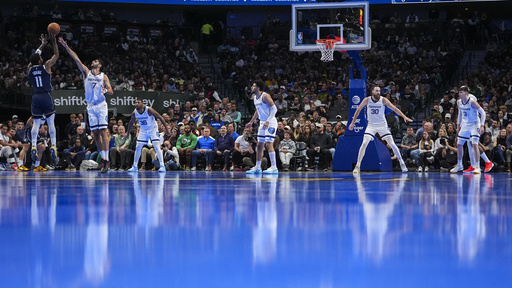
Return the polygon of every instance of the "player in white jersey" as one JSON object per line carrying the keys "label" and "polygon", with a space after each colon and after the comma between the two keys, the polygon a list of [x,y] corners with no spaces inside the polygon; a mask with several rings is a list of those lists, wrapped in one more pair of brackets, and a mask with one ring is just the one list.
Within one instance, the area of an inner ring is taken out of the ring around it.
{"label": "player in white jersey", "polygon": [[473,149],[473,155],[470,154],[471,168],[466,172],[472,172],[477,175],[481,173],[479,162],[480,157],[479,144],[480,135],[484,132],[484,126],[486,113],[480,106],[475,99],[471,99],[469,95],[469,88],[466,86],[461,86],[459,90],[459,99],[457,102],[458,111],[457,134],[457,145],[458,149],[457,153],[458,159],[458,164],[449,172],[456,173],[464,170],[462,162],[463,154],[463,147],[467,140],[470,140],[471,146],[469,149]]}
{"label": "player in white jersey", "polygon": [[358,159],[355,167],[353,171],[354,175],[360,173],[360,166],[365,154],[367,145],[378,132],[382,140],[386,141],[391,147],[395,155],[398,159],[403,173],[408,171],[408,170],[402,158],[399,150],[395,143],[391,134],[389,131],[387,122],[385,116],[385,107],[389,108],[402,117],[407,122],[412,122],[412,120],[406,116],[386,98],[380,96],[380,87],[376,86],[372,90],[371,96],[363,99],[355,112],[351,123],[349,126],[349,130],[354,130],[355,121],[358,117],[362,109],[365,107],[367,108],[367,121],[368,123],[365,132],[362,145],[359,150]]}
{"label": "player in white jersey", "polygon": [[263,149],[266,142],[266,147],[268,151],[271,162],[271,167],[262,172],[264,173],[278,174],[275,150],[273,144],[277,129],[277,120],[275,116],[277,109],[271,97],[268,93],[263,92],[265,85],[262,80],[256,80],[252,86],[251,90],[254,95],[254,103],[256,110],[251,120],[246,125],[247,129],[251,127],[258,117],[260,120],[259,130],[257,135],[258,141],[256,159],[256,166],[246,172],[250,174],[257,174],[261,173],[261,163],[263,156]]}
{"label": "player in white jersey", "polygon": [[[486,173],[490,172],[493,168],[494,164],[488,157],[485,153],[480,153],[480,157],[484,160],[485,164],[485,167],[484,172]],[[471,149],[471,144],[468,143],[468,152],[470,159],[475,156],[474,155],[474,149]],[[476,96],[472,95],[474,94],[469,93],[468,96],[469,99],[478,102]],[[473,166],[471,166],[467,169],[463,171],[465,172],[473,172],[474,170]],[[480,121],[480,116],[479,119]],[[477,159],[479,158],[474,158]]]}
{"label": "player in white jersey", "polygon": [[95,141],[102,158],[101,167],[101,172],[104,173],[108,171],[109,162],[108,158],[108,154],[110,138],[107,133],[108,123],[108,107],[104,94],[112,95],[113,91],[108,77],[100,71],[102,65],[100,61],[96,59],[92,61],[90,69],[82,63],[77,54],[70,48],[62,37],[59,37],[59,41],[68,53],[74,60],[85,79],[84,82],[85,93],[87,105],[87,110],[89,118],[89,125],[94,135]]}
{"label": "player in white jersey", "polygon": [[[148,144],[150,139],[157,153],[157,155],[160,165],[159,172],[164,172],[166,171],[163,159],[163,154],[160,145],[160,135],[158,129],[158,125],[155,119],[155,116],[163,125],[165,121],[161,115],[152,108],[145,106],[141,100],[137,99],[135,102],[135,109],[132,113],[131,119],[128,126],[127,131],[131,131],[136,118],[138,121],[140,126],[140,130],[137,138],[137,142],[133,165],[128,171],[130,172],[134,172],[138,171],[138,163],[143,146]],[[128,139],[129,135],[128,132],[124,139]]]}

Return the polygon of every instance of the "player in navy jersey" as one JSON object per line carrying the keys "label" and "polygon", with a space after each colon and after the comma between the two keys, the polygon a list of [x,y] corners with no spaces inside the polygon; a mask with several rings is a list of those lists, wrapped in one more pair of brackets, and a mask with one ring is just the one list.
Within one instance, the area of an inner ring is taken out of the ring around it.
{"label": "player in navy jersey", "polygon": [[[40,126],[46,121],[48,125],[51,143],[50,153],[52,158],[56,160],[57,154],[56,143],[55,112],[53,101],[50,92],[52,91],[51,78],[51,67],[55,64],[59,57],[59,50],[56,42],[55,35],[40,35],[41,44],[34,54],[29,57],[30,63],[27,68],[27,76],[31,83],[34,93],[32,97],[31,111],[33,120],[33,124],[31,132],[32,139],[36,139]],[[43,63],[41,55],[43,47],[47,44],[47,38],[50,38],[53,46],[54,54],[50,59]],[[31,153],[33,162],[38,166],[38,162],[36,143],[32,143]]]}
{"label": "player in navy jersey", "polygon": [[109,160],[108,155],[109,149],[110,137],[107,132],[108,124],[108,107],[104,93],[112,96],[113,92],[108,76],[101,71],[102,64],[98,59],[92,60],[90,67],[85,66],[81,61],[78,56],[67,44],[67,42],[60,36],[59,42],[73,59],[84,77],[84,86],[87,105],[87,110],[89,118],[89,125],[94,136],[97,146],[102,158],[101,167],[101,172],[104,173],[108,171],[109,165]]}

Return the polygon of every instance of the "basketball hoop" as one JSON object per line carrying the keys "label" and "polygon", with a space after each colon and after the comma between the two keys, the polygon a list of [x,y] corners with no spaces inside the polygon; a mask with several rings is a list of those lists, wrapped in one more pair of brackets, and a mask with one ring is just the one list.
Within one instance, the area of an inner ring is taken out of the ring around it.
{"label": "basketball hoop", "polygon": [[321,52],[322,56],[320,60],[324,62],[330,62],[334,60],[333,55],[337,41],[338,43],[339,41],[335,39],[317,39],[316,42],[317,42],[317,46]]}

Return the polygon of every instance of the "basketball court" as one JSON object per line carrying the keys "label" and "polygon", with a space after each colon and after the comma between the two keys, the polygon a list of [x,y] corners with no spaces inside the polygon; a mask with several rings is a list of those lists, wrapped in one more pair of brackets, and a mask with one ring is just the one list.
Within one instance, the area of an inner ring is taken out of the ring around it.
{"label": "basketball court", "polygon": [[119,172],[100,173],[96,171],[78,172],[53,171],[40,173],[0,173],[1,194],[0,241],[1,260],[0,273],[3,287],[393,287],[507,287],[512,279],[510,271],[512,234],[507,225],[511,221],[512,201],[506,192],[512,189],[510,175],[503,173],[472,175],[441,173],[363,173],[357,177],[344,172],[324,173],[282,173],[277,176],[248,176],[242,172],[141,172],[137,173]]}
{"label": "basketball court", "polygon": [[[512,210],[510,173],[468,174],[392,172],[388,149],[379,141],[372,141],[361,167],[362,173],[355,176],[351,173],[366,123],[363,116],[357,122],[357,131],[348,132],[337,148],[332,172],[293,172],[276,175],[248,175],[243,172],[110,172],[88,171],[0,172],[0,276],[3,287],[263,287],[366,287],[509,287],[512,280],[512,231],[507,230]],[[331,3],[292,5],[291,51],[322,51],[327,63],[338,57],[336,51],[348,51],[358,73],[351,73],[350,94],[350,117],[361,99],[367,96],[365,73],[358,51],[371,48],[371,31],[368,26],[369,12],[368,2]]]}

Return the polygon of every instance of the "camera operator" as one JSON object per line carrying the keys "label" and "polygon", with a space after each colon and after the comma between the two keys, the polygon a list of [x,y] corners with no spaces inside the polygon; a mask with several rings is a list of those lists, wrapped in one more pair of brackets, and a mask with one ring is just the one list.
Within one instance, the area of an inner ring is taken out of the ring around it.
{"label": "camera operator", "polygon": [[435,153],[434,155],[435,161],[435,165],[440,167],[441,172],[446,172],[450,170],[453,166],[457,164],[457,149],[454,145],[454,139],[447,136],[446,130],[440,128],[438,135],[439,136],[436,140],[434,144],[434,149]]}

